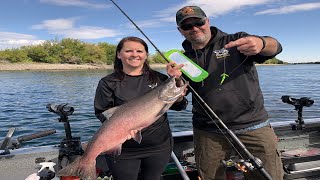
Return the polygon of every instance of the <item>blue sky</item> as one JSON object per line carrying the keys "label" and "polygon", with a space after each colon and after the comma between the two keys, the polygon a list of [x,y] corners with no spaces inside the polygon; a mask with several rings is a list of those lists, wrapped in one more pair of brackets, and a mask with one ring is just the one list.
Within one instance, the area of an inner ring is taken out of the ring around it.
{"label": "blue sky", "polygon": [[[211,24],[228,33],[243,31],[251,34],[272,36],[278,39],[283,45],[283,52],[276,57],[287,62],[311,62],[320,61],[319,49],[320,34],[320,1],[314,0],[203,0],[161,0],[157,1],[147,0],[114,0],[141,29],[156,46],[161,51],[167,51],[171,49],[182,49],[181,43],[184,38],[176,29],[175,16],[176,11],[186,5],[199,5],[209,17]],[[117,44],[120,39],[126,36],[137,36],[147,40],[109,0],[7,0],[1,2],[0,11],[0,49],[19,47],[23,45],[38,44],[45,40],[68,38],[76,38],[89,43],[104,42]],[[151,54],[155,52],[153,46],[148,42]]]}

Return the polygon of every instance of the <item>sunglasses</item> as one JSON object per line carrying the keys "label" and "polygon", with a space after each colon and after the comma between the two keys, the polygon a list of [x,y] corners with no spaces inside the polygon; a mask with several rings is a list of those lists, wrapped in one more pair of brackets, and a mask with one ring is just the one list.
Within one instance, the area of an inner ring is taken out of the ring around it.
{"label": "sunglasses", "polygon": [[180,25],[180,28],[185,31],[190,30],[195,26],[195,27],[199,27],[203,26],[206,22],[206,19],[204,18],[197,21],[195,21],[193,22],[188,24],[184,24]]}

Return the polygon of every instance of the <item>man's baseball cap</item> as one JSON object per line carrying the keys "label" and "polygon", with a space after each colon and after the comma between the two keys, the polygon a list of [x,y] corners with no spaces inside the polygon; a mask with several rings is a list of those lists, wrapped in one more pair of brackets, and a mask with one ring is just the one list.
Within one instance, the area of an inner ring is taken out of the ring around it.
{"label": "man's baseball cap", "polygon": [[181,24],[185,19],[193,17],[198,18],[202,18],[207,17],[203,10],[200,7],[196,6],[186,6],[177,11],[176,16],[176,22],[179,27]]}

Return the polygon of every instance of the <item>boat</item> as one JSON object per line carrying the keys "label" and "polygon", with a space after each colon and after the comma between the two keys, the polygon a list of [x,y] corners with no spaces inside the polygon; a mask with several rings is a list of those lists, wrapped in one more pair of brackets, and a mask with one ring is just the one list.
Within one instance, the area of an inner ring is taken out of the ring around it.
{"label": "boat", "polygon": [[[0,143],[0,179],[12,180],[29,179],[34,175],[41,175],[40,173],[53,177],[50,179],[60,179],[52,174],[52,171],[56,172],[62,167],[71,161],[74,156],[83,153],[82,146],[83,143],[80,143],[80,138],[71,136],[70,125],[68,121],[68,115],[71,115],[74,109],[69,106],[65,112],[69,113],[59,113],[59,110],[66,108],[66,104],[56,107],[48,107],[49,111],[57,113],[60,117],[61,121],[65,122],[66,138],[61,141],[60,145],[55,145],[35,147],[21,148],[19,146],[22,142],[41,137],[55,133],[55,130],[49,130],[12,140],[11,137],[15,129],[10,129],[6,137]],[[309,100],[304,98],[296,99],[284,96],[283,100],[294,106],[298,113],[298,119],[294,120],[279,122],[272,122],[271,124],[277,135],[279,143],[278,149],[281,154],[283,165],[285,180],[292,179],[298,180],[307,179],[320,179],[320,118],[306,119],[302,119],[302,108],[314,104],[301,104],[301,102]],[[198,175],[195,163],[193,149],[193,131],[182,131],[180,132],[173,132],[174,142],[174,148],[173,155],[177,158],[179,162],[172,160],[168,165],[162,176],[163,180],[173,180],[183,179],[178,167],[182,167],[184,171],[191,180],[198,180]],[[107,168],[105,159],[102,155],[97,158],[97,171],[101,178],[108,179],[110,173]]]}

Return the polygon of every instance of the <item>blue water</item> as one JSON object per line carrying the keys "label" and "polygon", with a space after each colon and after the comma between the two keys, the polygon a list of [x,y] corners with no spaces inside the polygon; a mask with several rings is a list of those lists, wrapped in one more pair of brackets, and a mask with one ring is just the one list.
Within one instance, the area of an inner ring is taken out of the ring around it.
{"label": "blue water", "polygon": [[[57,133],[46,137],[33,140],[23,144],[24,147],[46,145],[58,144],[65,135],[63,123],[58,121],[59,116],[48,111],[46,107],[48,103],[54,104],[67,103],[75,108],[74,112],[69,118],[73,136],[80,136],[82,141],[88,140],[95,132],[101,123],[95,117],[93,111],[93,100],[97,84],[100,79],[111,72],[107,70],[80,70],[76,71],[0,71],[0,142],[3,138],[11,126],[16,128],[13,138],[38,132],[50,129],[56,129]],[[307,119],[317,117],[319,117],[319,108],[320,96],[318,91],[320,88],[320,80],[317,75],[320,70],[320,65],[286,65],[282,66],[257,66],[260,79],[261,88],[264,94],[265,100],[265,105],[269,113],[271,121],[295,120],[298,117],[293,105],[283,103],[280,99],[282,95],[289,95],[296,98],[305,97],[311,97],[315,102],[313,106],[304,108],[303,116]],[[173,131],[191,130],[191,105],[189,105],[186,111],[179,112],[173,111],[169,111],[170,124]],[[157,70],[164,72],[163,68]]]}

